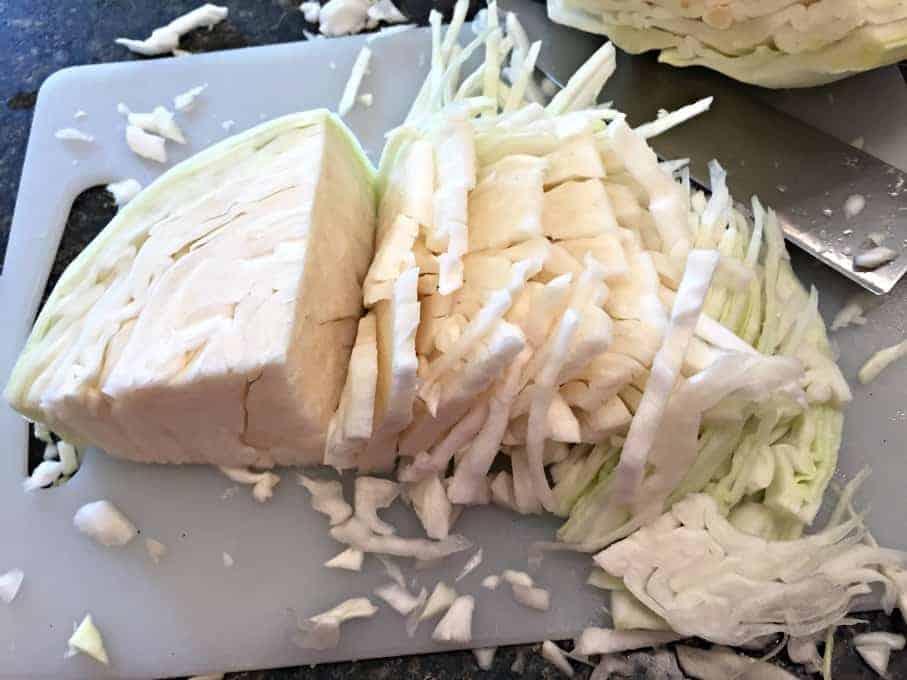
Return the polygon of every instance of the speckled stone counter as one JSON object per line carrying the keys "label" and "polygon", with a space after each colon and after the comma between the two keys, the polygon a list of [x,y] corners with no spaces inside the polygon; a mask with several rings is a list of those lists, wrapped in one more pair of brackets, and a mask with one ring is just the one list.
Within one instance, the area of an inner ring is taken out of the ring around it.
{"label": "speckled stone counter", "polygon": [[[152,29],[197,6],[197,0],[82,0],[64,3],[47,0],[1,0],[0,13],[0,92],[4,105],[0,109],[0,260],[4,254],[34,104],[39,86],[54,71],[68,66],[137,58],[112,42],[119,36],[145,38]],[[227,674],[231,680],[341,680],[363,677],[376,680],[447,680],[520,677],[509,670],[518,653],[526,657],[523,678],[555,678],[564,676],[541,659],[531,646],[500,649],[490,671],[480,671],[471,652],[459,652],[300,668]],[[194,52],[300,40],[306,25],[295,0],[229,0],[230,18],[210,31],[200,30],[185,37],[181,47]],[[93,237],[115,213],[114,203],[105,190],[98,188],[83,193],[74,204],[49,285],[56,280],[64,267]],[[843,632],[834,651],[835,679],[876,678],[846,643],[851,633]],[[905,629],[903,620],[878,614],[871,616],[872,629]],[[907,654],[894,654],[889,672],[891,678],[907,678]],[[428,6],[425,0],[411,0],[398,4],[413,17],[425,17]],[[669,680],[647,668],[639,656],[634,677]],[[590,670],[577,664],[577,678],[587,678]]]}

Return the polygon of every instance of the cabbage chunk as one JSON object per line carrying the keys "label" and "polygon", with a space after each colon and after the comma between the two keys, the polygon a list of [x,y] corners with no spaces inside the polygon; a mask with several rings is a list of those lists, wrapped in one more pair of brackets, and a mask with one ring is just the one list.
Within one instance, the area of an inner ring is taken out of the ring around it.
{"label": "cabbage chunk", "polygon": [[321,460],[329,422],[338,404],[362,306],[362,283],[372,255],[375,219],[372,170],[355,139],[337,118],[323,110],[273,120],[214,146],[167,172],[126,206],[65,271],[41,313],[6,388],[5,397],[19,412],[76,443],[94,443],[113,455],[144,462],[211,463],[231,467],[313,464]]}

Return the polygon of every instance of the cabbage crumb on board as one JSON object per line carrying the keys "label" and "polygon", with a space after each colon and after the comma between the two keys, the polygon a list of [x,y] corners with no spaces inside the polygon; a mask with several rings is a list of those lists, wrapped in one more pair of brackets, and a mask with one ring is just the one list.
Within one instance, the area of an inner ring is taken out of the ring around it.
{"label": "cabbage crumb on board", "polygon": [[4,604],[9,605],[16,597],[19,591],[25,575],[23,570],[19,569],[12,569],[0,575],[0,599]]}
{"label": "cabbage crumb on board", "polygon": [[[458,13],[442,38],[439,14],[431,15],[436,34],[432,71],[403,125],[390,133],[379,170],[376,254],[364,282],[364,303],[377,322],[377,388],[347,402],[344,409],[371,415],[370,434],[327,449],[326,461],[340,469],[397,473],[428,531],[437,532],[439,508],[495,502],[525,514],[553,511],[568,518],[558,535],[564,542],[598,550],[657,518],[671,503],[693,492],[709,492],[727,513],[741,506],[771,537],[796,537],[815,515],[836,463],[842,422],[841,408],[851,394],[833,359],[814,295],[802,288],[789,267],[777,216],[754,200],[752,225],[733,206],[720,165],[711,164],[713,196],[692,190],[685,170],[666,171],[646,142],[616,110],[594,104],[616,63],[613,47],[606,43],[546,106],[526,101],[525,75],[534,67],[532,48],[510,64],[502,23],[492,7],[481,35],[459,52],[455,50]],[[471,73],[460,73],[471,52],[485,44],[485,63]],[[434,479],[447,496],[419,506],[420,494]],[[505,66],[513,75],[509,83],[486,75]]]}
{"label": "cabbage crumb on board", "polygon": [[347,621],[358,618],[371,618],[378,610],[367,597],[358,597],[346,600],[329,610],[306,619],[300,619],[298,623],[298,632],[294,638],[294,642],[304,649],[311,649],[320,650],[333,648],[339,644],[341,633],[341,625]]}
{"label": "cabbage crumb on board", "polygon": [[135,526],[112,502],[105,500],[99,500],[82,505],[76,512],[73,518],[74,527],[105,547],[121,547],[131,542],[138,532]]}
{"label": "cabbage crumb on board", "polygon": [[109,664],[109,658],[100,632],[94,623],[91,614],[87,614],[79,625],[75,629],[68,641],[69,653],[73,654],[82,653],[92,658],[105,666]]}
{"label": "cabbage crumb on board", "polygon": [[758,2],[743,0],[677,2],[673,0],[547,0],[548,14],[553,21],[585,31],[605,35],[623,50],[634,54],[654,50],[659,51],[659,61],[676,66],[705,66],[741,81],[772,88],[805,87],[823,84],[907,58],[907,4],[894,0],[882,2],[783,0],[779,2]]}

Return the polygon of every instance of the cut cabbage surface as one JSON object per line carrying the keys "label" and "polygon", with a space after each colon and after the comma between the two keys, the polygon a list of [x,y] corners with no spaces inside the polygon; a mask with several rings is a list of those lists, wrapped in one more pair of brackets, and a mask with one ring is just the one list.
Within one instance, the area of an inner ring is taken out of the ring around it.
{"label": "cut cabbage surface", "polygon": [[897,62],[907,57],[907,5],[899,0],[868,1],[862,0],[784,0],[765,2],[753,0],[695,0],[688,2],[673,0],[548,0],[548,13],[551,20],[586,31],[606,35],[617,45],[633,54],[659,49],[659,60],[675,66],[705,66],[741,81],[772,88],[805,87],[828,83],[857,73]]}
{"label": "cut cabbage surface", "polygon": [[277,119],[216,145],[167,172],[119,212],[114,219],[65,271],[40,315],[6,389],[6,397],[19,412],[73,441],[96,444],[114,455],[147,462],[210,463],[233,467],[318,463],[322,458],[329,422],[338,404],[361,311],[361,286],[372,255],[374,224],[373,171],[356,141],[339,120],[322,110]]}

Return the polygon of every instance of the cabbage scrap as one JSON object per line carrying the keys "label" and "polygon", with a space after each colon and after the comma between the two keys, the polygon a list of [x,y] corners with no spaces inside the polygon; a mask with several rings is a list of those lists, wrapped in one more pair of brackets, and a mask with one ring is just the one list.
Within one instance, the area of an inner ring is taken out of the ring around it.
{"label": "cabbage scrap", "polygon": [[737,653],[725,647],[713,647],[706,650],[678,644],[675,649],[680,666],[687,675],[704,680],[723,680],[727,678],[758,678],[762,680],[793,680],[797,677],[781,668],[768,662]]}
{"label": "cabbage scrap", "polygon": [[614,630],[594,627],[590,627],[583,630],[581,634],[575,641],[575,653],[584,655],[608,654],[649,647],[655,647],[681,639],[682,635],[669,631],[627,630]]}
{"label": "cabbage scrap", "polygon": [[472,650],[473,654],[475,657],[477,665],[480,669],[486,671],[491,669],[497,649],[496,647],[487,647],[485,648],[476,648]]}
{"label": "cabbage scrap", "polygon": [[377,517],[377,509],[389,507],[398,496],[400,492],[398,484],[390,480],[372,477],[361,476],[356,478],[354,492],[355,516],[373,532],[380,535],[390,535],[396,532],[394,527]]}
{"label": "cabbage scrap", "polygon": [[253,487],[252,493],[254,499],[260,503],[268,501],[273,495],[273,490],[280,481],[280,477],[273,473],[265,471],[257,472],[248,469],[240,468],[231,468],[222,466],[220,469],[228,478],[239,483],[250,485]]}
{"label": "cabbage scrap", "polygon": [[861,383],[866,384],[878,377],[889,365],[907,355],[907,341],[903,341],[892,346],[881,349],[872,355],[859,370],[858,377]]}
{"label": "cabbage scrap", "polygon": [[449,609],[458,596],[457,592],[442,581],[437,583],[419,616],[419,621],[427,620],[436,617]]}
{"label": "cabbage scrap", "polygon": [[115,42],[133,52],[145,56],[153,56],[170,53],[177,54],[179,49],[179,41],[182,35],[198,28],[205,27],[210,28],[226,18],[229,8],[207,3],[176,18],[166,25],[155,29],[148,38],[141,40],[122,38],[117,38]]}
{"label": "cabbage scrap", "polygon": [[569,678],[573,677],[575,673],[564,652],[560,647],[550,640],[545,640],[542,644],[540,651],[543,657],[564,675]]}
{"label": "cabbage scrap", "polygon": [[436,626],[432,634],[432,639],[438,642],[462,644],[470,642],[472,638],[472,619],[476,600],[470,594],[456,597],[442,618]]}
{"label": "cabbage scrap", "polygon": [[329,610],[298,622],[298,632],[294,638],[294,642],[304,649],[312,649],[321,650],[334,648],[340,643],[341,625],[346,621],[358,618],[370,618],[378,611],[368,598],[359,597],[346,600]]}
{"label": "cabbage scrap", "polygon": [[903,635],[878,632],[856,634],[853,639],[854,647],[867,664],[880,676],[885,677],[887,673],[888,663],[891,651],[903,650],[905,646],[905,639]]}
{"label": "cabbage scrap", "polygon": [[381,535],[372,533],[367,526],[354,516],[345,522],[331,528],[332,538],[357,550],[367,553],[376,553],[401,557],[409,557],[427,561],[441,559],[455,553],[466,550],[473,544],[462,536],[452,534],[440,541],[415,538],[403,538],[392,535]]}
{"label": "cabbage scrap", "polygon": [[422,595],[414,595],[405,588],[396,583],[391,583],[379,587],[374,590],[375,594],[401,615],[406,616],[413,612],[425,599],[424,589]]}
{"label": "cabbage scrap", "polygon": [[329,480],[317,479],[297,473],[298,483],[310,493],[312,508],[328,517],[331,527],[344,523],[353,513],[353,508],[344,500],[342,485],[338,480]]}
{"label": "cabbage scrap", "polygon": [[104,645],[103,639],[100,632],[94,623],[91,614],[87,614],[79,625],[75,629],[68,641],[69,650],[75,653],[80,652],[89,656],[105,666],[109,664],[109,658]]}

